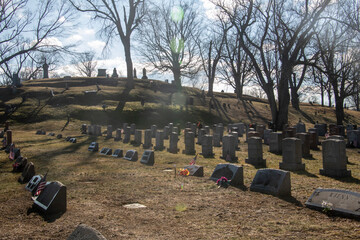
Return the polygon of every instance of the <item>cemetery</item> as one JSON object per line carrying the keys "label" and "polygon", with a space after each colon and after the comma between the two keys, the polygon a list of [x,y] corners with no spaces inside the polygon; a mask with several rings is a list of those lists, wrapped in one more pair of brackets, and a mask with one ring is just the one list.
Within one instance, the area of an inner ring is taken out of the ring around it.
{"label": "cemetery", "polygon": [[[183,91],[193,99],[193,105],[187,106],[178,104],[165,105],[172,88],[166,86],[163,91],[159,82],[157,94],[152,96],[147,87],[148,79],[138,79],[135,88],[131,90],[121,114],[115,114],[116,102],[107,98],[122,89],[123,81],[114,88],[114,80],[108,84],[104,78],[95,80],[71,78],[68,82],[69,89],[62,94],[57,94],[49,101],[40,93],[46,89],[41,83],[53,88],[55,93],[61,92],[64,87],[63,83],[53,79],[31,81],[23,86],[24,94],[37,91],[40,103],[45,105],[35,115],[31,115],[36,99],[32,99],[6,120],[11,123],[4,130],[5,122],[1,122],[0,131],[5,130],[0,139],[4,147],[0,154],[0,200],[2,213],[0,217],[0,239],[76,239],[80,236],[95,236],[99,239],[277,239],[331,238],[354,239],[359,236],[360,167],[357,129],[348,127],[343,135],[341,127],[332,126],[326,119],[335,119],[328,109],[323,118],[319,116],[312,122],[304,119],[298,124],[299,114],[290,108],[289,128],[274,133],[263,119],[270,119],[266,102],[252,98],[252,103],[258,114],[249,118],[245,107],[236,108],[236,98],[231,94],[225,99],[225,93],[219,93],[216,97],[226,102],[227,114],[226,118],[203,104],[191,88]],[[102,87],[100,92],[90,98],[82,92],[94,87],[96,82]],[[360,124],[359,112],[346,111],[352,124]],[[45,175],[47,181],[39,195],[35,196]],[[315,106],[303,105],[310,117]],[[147,97],[143,107],[138,97],[140,92]],[[20,97],[13,96],[5,101],[16,103]],[[59,108],[70,103],[66,111]],[[101,109],[105,103],[111,111]],[[202,128],[197,127],[197,121],[202,121]],[[25,124],[25,116],[29,116],[29,124]],[[315,124],[316,120],[328,124]],[[0,121],[3,115],[0,106]],[[326,137],[327,132],[333,136]]]}

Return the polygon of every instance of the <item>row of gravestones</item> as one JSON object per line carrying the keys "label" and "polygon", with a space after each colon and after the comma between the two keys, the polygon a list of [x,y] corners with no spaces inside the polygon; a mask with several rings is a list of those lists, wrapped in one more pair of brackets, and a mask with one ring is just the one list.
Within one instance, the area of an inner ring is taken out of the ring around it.
{"label": "row of gravestones", "polygon": [[[26,184],[25,189],[31,192],[32,196],[33,194],[33,208],[47,215],[62,213],[66,212],[66,186],[60,182],[56,181],[47,182],[45,177],[41,175],[36,175],[35,171],[35,167],[33,162],[28,162],[27,158],[22,156],[20,152],[20,148],[15,148],[15,144],[13,143],[12,132],[9,128],[8,123],[5,126],[4,132],[6,132],[6,136],[0,136],[3,137],[3,148],[7,154],[9,152],[9,158],[13,163],[13,172],[18,172],[22,174],[18,177],[18,182],[22,184]],[[41,192],[36,196],[34,196],[37,192],[39,186],[42,181],[45,183]],[[41,135],[46,134],[41,131]]]}

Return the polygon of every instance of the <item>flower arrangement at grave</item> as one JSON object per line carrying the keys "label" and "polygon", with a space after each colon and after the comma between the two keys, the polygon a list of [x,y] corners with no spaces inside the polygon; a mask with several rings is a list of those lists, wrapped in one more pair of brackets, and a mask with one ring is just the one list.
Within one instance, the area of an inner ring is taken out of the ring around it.
{"label": "flower arrangement at grave", "polygon": [[179,175],[183,176],[187,176],[191,173],[186,169],[180,169]]}
{"label": "flower arrangement at grave", "polygon": [[333,211],[333,204],[329,202],[323,201],[321,205],[322,205],[323,209],[322,211],[325,213],[329,213],[332,209]]}
{"label": "flower arrangement at grave", "polygon": [[223,176],[219,178],[216,182],[216,183],[220,189],[221,186],[222,187],[227,188],[229,186],[230,182],[226,177]]}

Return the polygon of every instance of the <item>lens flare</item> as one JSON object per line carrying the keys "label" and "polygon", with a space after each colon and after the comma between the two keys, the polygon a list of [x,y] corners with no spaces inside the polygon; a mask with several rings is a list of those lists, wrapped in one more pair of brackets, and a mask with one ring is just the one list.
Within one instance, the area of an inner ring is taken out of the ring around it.
{"label": "lens flare", "polygon": [[171,18],[173,21],[177,23],[178,22],[182,20],[184,16],[184,12],[182,8],[179,6],[174,6],[171,11]]}
{"label": "lens flare", "polygon": [[175,37],[171,40],[170,45],[172,52],[179,54],[184,48],[184,40],[180,38],[176,37]]}

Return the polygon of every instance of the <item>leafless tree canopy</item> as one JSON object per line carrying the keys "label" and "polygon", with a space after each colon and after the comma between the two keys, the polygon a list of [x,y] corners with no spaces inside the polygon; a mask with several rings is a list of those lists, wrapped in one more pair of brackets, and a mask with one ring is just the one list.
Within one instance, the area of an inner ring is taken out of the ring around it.
{"label": "leafless tree canopy", "polygon": [[72,63],[75,67],[77,71],[81,76],[92,77],[93,75],[96,71],[97,61],[95,61],[95,52],[89,51],[85,52],[83,52],[75,55],[75,56],[72,61]]}

